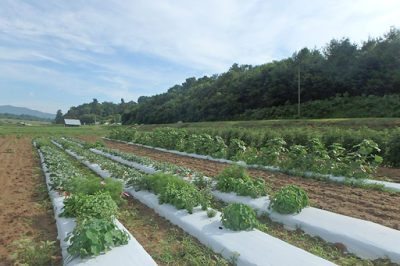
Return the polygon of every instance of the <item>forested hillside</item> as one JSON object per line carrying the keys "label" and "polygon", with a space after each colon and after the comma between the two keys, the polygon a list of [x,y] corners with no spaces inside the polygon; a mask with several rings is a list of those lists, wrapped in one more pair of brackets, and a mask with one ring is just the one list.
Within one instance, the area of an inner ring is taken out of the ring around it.
{"label": "forested hillside", "polygon": [[53,119],[47,118],[43,118],[31,115],[29,115],[23,114],[19,115],[7,113],[0,113],[0,118],[7,119],[15,119],[25,121],[36,121],[47,122],[51,122],[52,120]]}
{"label": "forested hillside", "polygon": [[95,97],[91,103],[85,103],[81,105],[77,106],[73,106],[69,109],[67,113],[63,115],[61,110],[58,110],[56,116],[55,120],[54,120],[56,124],[62,124],[64,118],[76,119],[80,119],[81,123],[92,124],[96,122],[103,123],[121,123],[121,115],[127,110],[131,110],[137,103],[132,101],[126,102],[122,98],[120,103],[116,104],[112,102],[107,102],[99,103]]}
{"label": "forested hillside", "polygon": [[[202,121],[216,121],[242,119],[251,119],[254,113],[259,114],[256,119],[266,119],[277,118],[268,116],[272,108],[280,108],[298,103],[298,71],[300,67],[301,102],[319,101],[326,101],[338,95],[350,98],[363,95],[381,96],[400,93],[400,29],[391,26],[390,30],[381,37],[369,38],[360,45],[355,44],[349,38],[334,39],[321,49],[315,49],[304,48],[294,53],[291,57],[257,66],[233,64],[227,72],[199,78],[187,78],[185,82],[171,88],[165,93],[149,97],[140,97],[137,104],[129,111],[125,111],[122,117],[122,123],[129,123],[148,124],[155,123],[172,123],[180,120],[189,122]],[[322,117],[331,111],[322,113],[313,113],[315,118]],[[343,117],[347,114],[337,114]]]}
{"label": "forested hillside", "polygon": [[298,114],[298,81],[300,75],[300,86],[301,118],[353,117],[398,117],[400,108],[398,98],[400,94],[400,29],[393,27],[382,36],[374,38],[370,37],[359,45],[353,42],[349,38],[333,39],[320,49],[305,48],[295,52],[291,57],[257,66],[233,64],[227,72],[199,78],[191,77],[181,84],[169,88],[167,92],[149,97],[140,96],[137,104],[133,102],[116,104],[105,102],[101,104],[95,99],[90,103],[71,108],[64,117],[73,118],[80,118],[82,122],[90,123],[96,121],[122,122],[124,124],[145,124],[207,121],[252,120],[286,118],[296,118]]}

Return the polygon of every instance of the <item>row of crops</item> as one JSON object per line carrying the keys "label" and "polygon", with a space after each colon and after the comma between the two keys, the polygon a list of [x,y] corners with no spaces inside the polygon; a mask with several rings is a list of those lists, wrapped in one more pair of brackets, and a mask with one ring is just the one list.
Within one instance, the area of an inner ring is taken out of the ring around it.
{"label": "row of crops", "polygon": [[[121,164],[114,163],[102,156],[96,155],[72,142],[59,139],[56,141],[59,142],[65,147],[88,160],[101,166],[101,169],[109,171],[113,177],[120,179],[124,179],[128,185],[135,187],[135,190],[149,190],[158,194],[158,203],[162,203],[166,202],[174,205],[179,209],[186,209],[189,213],[193,213],[197,205],[206,210],[208,208],[209,192],[214,195],[223,194],[230,195],[213,190],[214,188],[228,191],[234,191],[238,194],[245,195],[249,195],[256,198],[255,201],[260,200],[260,196],[268,193],[268,188],[259,181],[253,181],[247,178],[243,167],[235,166],[229,168],[218,176],[216,186],[201,174],[186,168],[176,166],[165,163],[159,163],[152,161],[148,158],[139,157],[132,154],[125,154],[118,151],[101,148],[103,153],[111,154],[112,153],[141,165],[146,165],[163,172],[174,173],[178,178],[160,173],[156,175],[146,175],[129,167],[124,168]],[[285,195],[296,195],[294,202],[301,202],[306,206],[308,200],[306,196],[299,188],[293,187],[286,187],[271,197],[270,208],[275,208],[275,212],[287,213],[300,211],[302,207],[291,206],[288,202],[283,203],[278,200],[289,198]],[[238,213],[251,213],[250,209],[240,205],[226,212],[237,216],[232,221],[236,221]],[[257,226],[251,223],[253,215],[238,224],[232,226],[231,230],[240,229],[240,223],[247,229]],[[222,221],[227,228],[232,223],[224,209]],[[396,256],[396,253],[391,254],[392,250],[385,247],[383,253]],[[391,244],[392,238],[387,238],[383,241],[387,244]],[[79,141],[88,148],[95,145]],[[375,250],[366,252],[375,255],[378,249],[374,246]],[[190,181],[190,185],[181,179]],[[313,208],[306,208],[307,211]],[[245,202],[250,202],[246,198]],[[375,233],[378,228],[374,228]],[[265,205],[264,201],[261,205]]]}
{"label": "row of crops", "polygon": [[[287,148],[294,145],[299,145],[306,146],[310,139],[319,139],[324,146],[328,148],[335,143],[339,143],[347,150],[352,150],[354,146],[359,144],[365,139],[369,139],[375,142],[379,146],[380,150],[379,154],[383,159],[384,164],[388,166],[396,167],[400,166],[400,128],[386,129],[380,131],[364,127],[357,130],[335,127],[324,127],[297,126],[293,127],[273,128],[265,127],[261,128],[229,127],[214,127],[186,128],[182,130],[188,135],[195,134],[199,135],[205,133],[213,137],[220,136],[225,142],[229,146],[231,139],[239,139],[246,143],[249,147],[253,147],[260,150],[270,139],[281,138],[287,143]],[[165,131],[171,130],[167,128],[156,129],[158,130]]]}
{"label": "row of crops", "polygon": [[[274,256],[268,256],[269,261],[271,261],[272,265],[277,265],[283,262],[287,262],[292,265],[295,259],[291,258],[285,258],[281,256],[282,251],[276,252],[283,249],[286,251],[292,249],[291,253],[295,256],[297,261],[304,263],[312,263],[309,265],[333,265],[333,264],[323,260],[308,253],[293,247],[290,245],[278,240],[258,231],[252,231],[252,234],[239,235],[230,231],[232,236],[224,238],[224,241],[219,240],[217,244],[217,249],[228,257],[233,255],[231,253],[232,248],[226,247],[227,243],[235,243],[235,251],[239,245],[240,246],[241,240],[246,240],[246,235],[249,242],[256,246],[259,252],[265,248],[270,248],[270,254],[277,254]],[[224,217],[226,223],[239,226],[230,215],[238,215],[238,213],[243,213],[247,212],[254,217],[255,215],[253,210],[248,206],[241,204],[233,204],[225,208]],[[183,224],[189,224],[193,227],[197,224],[198,228],[197,232],[201,235],[195,236],[200,239],[202,234],[205,234],[209,237],[207,233],[204,230],[204,222],[208,224],[209,222],[203,218],[196,217],[196,214],[204,215],[204,211],[196,207],[191,216],[190,214],[191,219],[197,219],[195,220],[187,221],[188,217],[187,215],[181,213]],[[245,265],[254,264],[254,261],[258,261],[266,258],[261,252],[259,256],[254,257],[254,254],[250,256],[246,256],[245,252],[240,251],[242,253],[237,261],[238,265]],[[158,206],[163,206],[163,213],[165,216],[165,209],[170,209],[169,213],[173,216],[176,216],[176,208],[169,205],[159,205],[160,196],[154,196],[153,203],[156,202]],[[102,165],[101,160],[94,165],[86,162],[90,167],[101,175],[106,176],[104,170],[100,170],[95,165],[99,165],[104,169],[106,168]],[[212,218],[212,215],[209,216],[220,224],[221,224],[218,217]],[[176,222],[177,217],[168,217],[170,220]],[[134,190],[130,190],[130,193],[134,194],[141,193]],[[216,236],[217,240],[221,232],[217,227],[218,233]],[[247,230],[252,228],[251,224],[247,224],[249,227],[245,226]],[[149,195],[146,195],[144,200],[149,201]],[[198,193],[201,193],[200,190],[194,190]],[[232,237],[237,238],[232,242]],[[80,157],[73,152],[74,156]],[[106,171],[111,173],[110,168]],[[122,174],[122,177],[125,173],[125,170]],[[230,232],[224,232],[224,234],[229,233]],[[259,239],[263,239],[261,243]],[[107,164],[110,167],[111,163]],[[260,233],[263,237],[260,238]],[[212,243],[216,241],[215,240],[210,242]],[[277,258],[280,262],[277,263]],[[111,168],[112,169],[119,169],[117,168]],[[61,142],[63,140],[57,140]],[[117,165],[119,164],[115,163],[113,164]],[[194,228],[191,229],[193,232]],[[226,231],[230,230],[224,229]]]}
{"label": "row of crops", "polygon": [[124,262],[120,257],[125,253],[133,250],[135,255],[123,256],[136,263],[145,263],[142,265],[157,265],[117,219],[120,213],[118,207],[123,201],[123,196],[127,195],[122,188],[122,182],[114,182],[109,178],[103,181],[95,175],[83,175],[79,169],[71,163],[64,153],[44,140],[37,140],[36,145],[39,149],[46,177],[46,181],[53,203],[62,252],[64,265],[80,265],[82,258],[85,265],[98,265],[99,262],[86,260],[92,256],[98,256],[118,246],[125,246],[125,248],[113,253],[113,256],[108,256],[106,260],[100,260],[100,265],[108,265],[117,261]]}
{"label": "row of crops", "polygon": [[151,133],[139,133],[134,129],[116,129],[111,131],[108,138],[125,141],[156,147],[203,155],[209,155],[215,158],[224,158],[235,161],[243,161],[249,164],[277,167],[282,171],[287,172],[295,170],[299,174],[308,171],[319,174],[331,174],[337,176],[343,176],[357,178],[370,178],[372,173],[377,171],[378,164],[382,163],[383,159],[379,154],[381,150],[378,146],[377,143],[370,139],[364,139],[347,150],[341,143],[334,143],[327,147],[318,138],[310,138],[304,145],[298,144],[288,146],[287,142],[282,138],[277,138],[269,139],[262,148],[258,148],[249,146],[242,140],[233,138],[229,140],[229,144],[220,136],[212,136],[205,133],[188,135],[186,131],[181,129],[164,128],[155,130]]}
{"label": "row of crops", "polygon": [[[289,150],[291,146],[298,145],[308,147],[310,139],[318,139],[323,146],[328,150],[333,145],[339,144],[347,151],[354,151],[354,147],[367,139],[371,140],[379,146],[380,151],[375,153],[383,158],[384,165],[395,167],[400,166],[400,128],[390,129],[379,131],[366,128],[362,128],[358,130],[346,129],[342,129],[333,127],[316,129],[309,127],[300,126],[288,128],[274,129],[266,127],[258,129],[252,128],[209,128],[205,127],[197,128],[173,129],[168,127],[155,129],[152,133],[138,132],[136,128],[115,130],[110,134],[120,139],[127,141],[134,141],[143,134],[149,136],[153,144],[157,143],[157,136],[160,136],[162,141],[159,145],[177,145],[174,149],[178,149],[182,144],[181,140],[186,142],[190,139],[195,142],[198,137],[202,141],[206,141],[210,137],[215,140],[215,145],[220,148],[224,147],[223,142],[229,147],[232,141],[236,139],[242,141],[247,148],[253,148],[259,150],[265,147],[266,143],[273,139],[283,139],[285,143],[284,147]],[[147,136],[143,136],[143,142],[148,141]],[[201,146],[198,152],[201,152]]]}
{"label": "row of crops", "polygon": [[[194,202],[202,203],[204,209],[209,208],[209,200],[208,196],[212,190],[217,190],[228,193],[233,192],[241,196],[249,196],[255,198],[269,194],[270,189],[262,178],[252,179],[247,175],[245,166],[233,165],[224,170],[214,181],[210,178],[206,177],[201,173],[190,169],[186,167],[182,167],[164,162],[158,162],[146,157],[138,156],[103,147],[97,147],[98,150],[118,156],[141,165],[149,166],[156,171],[163,173],[175,174],[157,176],[158,173],[152,177],[131,167],[116,163],[87,149],[80,147],[77,143],[86,143],[80,140],[68,139],[56,139],[56,142],[61,144],[64,148],[69,150],[91,162],[101,165],[103,170],[107,170],[112,173],[112,177],[125,180],[128,185],[133,187],[137,190],[141,189],[153,191],[158,194],[167,190],[180,190],[190,194],[199,194],[202,196],[188,196],[187,202],[180,204],[176,207],[185,206]],[[285,188],[277,192],[273,197],[270,208],[280,213],[291,213],[300,212],[302,208],[309,206],[309,200],[304,190],[295,186],[289,188]],[[293,194],[298,196],[294,200],[285,204],[279,200],[285,198],[281,193],[286,190],[291,190],[286,192],[289,195]],[[170,203],[169,200],[163,201],[164,197],[172,199],[177,197],[160,194],[162,202]]]}

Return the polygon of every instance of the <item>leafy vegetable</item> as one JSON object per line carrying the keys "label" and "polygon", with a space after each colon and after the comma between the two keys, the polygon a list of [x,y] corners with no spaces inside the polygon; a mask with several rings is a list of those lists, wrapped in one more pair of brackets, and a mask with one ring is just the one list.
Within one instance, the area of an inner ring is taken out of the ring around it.
{"label": "leafy vegetable", "polygon": [[300,213],[303,208],[310,205],[310,202],[306,192],[300,187],[293,185],[288,186],[284,186],[273,195],[270,199],[270,204],[268,208],[283,214]]}
{"label": "leafy vegetable", "polygon": [[235,231],[242,230],[252,229],[256,227],[258,223],[255,212],[251,208],[251,207],[242,203],[236,203],[230,204],[224,208],[221,217],[221,221],[223,225],[227,228]]}

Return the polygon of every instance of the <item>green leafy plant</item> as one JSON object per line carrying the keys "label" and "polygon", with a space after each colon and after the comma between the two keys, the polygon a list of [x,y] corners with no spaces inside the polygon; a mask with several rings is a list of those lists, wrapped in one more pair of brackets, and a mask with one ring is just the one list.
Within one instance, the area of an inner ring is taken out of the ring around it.
{"label": "green leafy plant", "polygon": [[40,148],[46,146],[50,146],[52,145],[49,139],[48,138],[38,137],[39,138],[35,138],[34,140],[36,144],[36,148],[38,149],[42,149]]}
{"label": "green leafy plant", "polygon": [[354,146],[353,148],[355,151],[349,155],[351,158],[351,170],[360,169],[364,173],[369,173],[373,172],[376,173],[377,171],[378,164],[383,162],[382,157],[376,154],[380,152],[378,145],[372,140],[368,139],[364,139],[362,142]]}
{"label": "green leafy plant", "polygon": [[194,207],[201,205],[203,210],[206,210],[210,205],[210,200],[212,197],[209,189],[204,188],[200,189],[181,179],[171,174],[167,174],[160,172],[156,173],[156,174],[144,176],[134,182],[129,182],[130,185],[134,185],[137,190],[143,189],[152,191],[156,194],[160,194],[158,199],[160,204],[169,203],[175,206],[179,209],[186,209],[190,213],[192,213]]}
{"label": "green leafy plant", "polygon": [[288,144],[282,139],[284,138],[275,138],[270,140],[269,140],[265,146],[260,149],[261,154],[260,154],[259,158],[259,162],[263,164],[263,165],[276,166],[282,161],[282,157],[286,154],[287,150],[285,147]]}
{"label": "green leafy plant", "polygon": [[208,209],[207,212],[207,216],[211,218],[211,217],[215,217],[217,213],[217,211],[213,209]]}
{"label": "green leafy plant", "polygon": [[209,178],[202,176],[198,176],[200,177],[195,177],[192,182],[192,186],[193,185],[198,188],[201,189],[207,188],[211,188],[212,182],[213,181]]}
{"label": "green leafy plant", "polygon": [[111,139],[114,139],[126,141],[130,142],[135,140],[137,135],[137,131],[136,128],[126,129],[128,128],[118,128],[120,129],[115,129],[111,130],[109,135],[107,137]]}
{"label": "green leafy plant", "polygon": [[40,266],[44,265],[50,261],[51,261],[51,257],[55,251],[55,241],[40,241],[40,243],[36,243],[32,240],[28,238],[22,238],[13,242],[12,246],[16,246],[16,248],[11,255],[10,259],[15,260],[16,264],[23,266]]}
{"label": "green leafy plant", "polygon": [[94,218],[101,219],[111,222],[119,216],[118,207],[109,194],[107,193],[98,192],[93,195],[78,194],[74,194],[69,198],[65,199],[64,202],[63,212],[59,214],[59,217],[79,217],[82,221],[89,220]]}
{"label": "green leafy plant", "polygon": [[256,227],[258,223],[255,212],[251,208],[251,207],[242,203],[233,203],[224,208],[221,217],[221,221],[223,225],[227,228],[235,231],[242,230],[252,229]]}
{"label": "green leafy plant", "polygon": [[217,178],[217,180],[222,180],[222,179],[231,177],[237,179],[241,179],[245,180],[246,179],[250,179],[250,178],[247,173],[247,169],[246,166],[240,165],[230,165],[223,170]]}
{"label": "green leafy plant", "polygon": [[64,185],[63,189],[66,191],[77,194],[82,194],[93,195],[98,192],[108,193],[115,202],[119,204],[123,201],[120,195],[123,188],[123,185],[121,181],[114,181],[110,178],[106,178],[102,182],[100,178],[94,175],[89,175],[85,177],[87,178],[83,178],[79,176],[77,177],[70,178],[64,181]]}
{"label": "green leafy plant", "polygon": [[84,257],[92,255],[97,256],[103,252],[107,252],[114,247],[127,244],[130,238],[129,234],[127,232],[119,230],[117,226],[112,222],[95,218],[93,218],[85,222],[78,223],[77,227],[71,232],[67,236],[63,241],[70,241],[71,245],[67,248],[67,252],[72,256],[68,259],[70,261],[78,257],[84,258]]}
{"label": "green leafy plant", "polygon": [[273,195],[270,199],[270,204],[268,208],[278,212],[279,213],[283,214],[300,213],[303,208],[310,205],[310,202],[306,192],[301,188],[294,185],[284,186]]}
{"label": "green leafy plant", "polygon": [[103,140],[98,140],[94,143],[89,142],[85,141],[82,141],[81,143],[83,146],[83,148],[88,149],[94,148],[105,147],[105,144]]}
{"label": "green leafy plant", "polygon": [[265,185],[265,181],[262,178],[252,179],[248,176],[246,172],[247,168],[245,166],[233,165],[223,170],[217,178],[219,181],[215,187],[222,192],[235,192],[241,196],[250,196],[253,198],[260,196],[265,196],[269,194],[270,188]]}
{"label": "green leafy plant", "polygon": [[227,153],[226,155],[227,159],[231,159],[235,161],[239,161],[243,159],[246,151],[246,143],[243,141],[239,139],[232,139],[231,138],[230,143],[227,149]]}
{"label": "green leafy plant", "polygon": [[211,194],[207,190],[203,189],[198,189],[190,184],[186,182],[179,186],[172,182],[167,184],[167,186],[161,192],[159,198],[159,204],[169,203],[177,207],[177,209],[186,209],[191,215],[193,212],[193,208],[201,204],[203,210],[207,210],[210,205]]}

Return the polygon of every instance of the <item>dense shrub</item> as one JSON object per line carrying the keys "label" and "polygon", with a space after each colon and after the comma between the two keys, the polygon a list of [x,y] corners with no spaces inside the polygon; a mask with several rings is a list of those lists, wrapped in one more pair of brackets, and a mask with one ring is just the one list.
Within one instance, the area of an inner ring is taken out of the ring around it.
{"label": "dense shrub", "polygon": [[242,230],[252,229],[256,227],[258,223],[255,212],[251,208],[251,207],[242,203],[233,203],[224,208],[221,217],[221,221],[223,225],[227,228],[235,231]]}
{"label": "dense shrub", "polygon": [[288,186],[284,186],[273,195],[270,199],[270,204],[268,208],[280,213],[285,214],[300,213],[303,208],[310,205],[310,202],[306,192],[300,187],[293,185]]}

